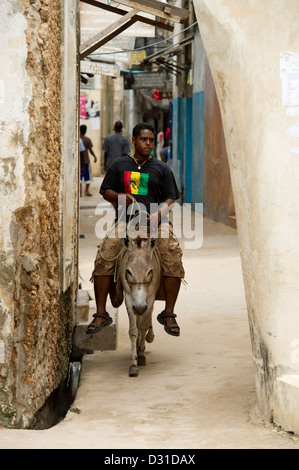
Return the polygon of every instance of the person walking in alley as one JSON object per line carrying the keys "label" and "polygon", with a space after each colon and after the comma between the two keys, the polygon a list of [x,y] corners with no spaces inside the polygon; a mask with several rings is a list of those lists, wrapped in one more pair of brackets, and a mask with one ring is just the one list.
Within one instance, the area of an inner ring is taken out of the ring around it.
{"label": "person walking in alley", "polygon": [[92,149],[93,145],[91,140],[90,138],[86,136],[87,126],[85,125],[81,125],[80,128],[80,138],[82,141],[85,149],[83,153],[84,159],[84,174],[81,174],[80,185],[80,196],[82,196],[82,182],[84,179],[85,185],[85,196],[91,196],[93,195],[89,192],[90,180],[90,159],[89,152],[93,155],[95,163],[97,160],[97,158]]}
{"label": "person walking in alley", "polygon": [[[163,284],[165,295],[165,309],[157,317],[158,321],[163,324],[166,332],[171,335],[179,336],[180,329],[175,319],[174,309],[182,280],[185,274],[182,262],[182,252],[179,243],[172,230],[172,226],[168,219],[169,208],[179,196],[178,189],[173,174],[168,165],[151,156],[154,146],[155,134],[154,129],[149,123],[139,123],[133,129],[132,143],[135,148],[135,154],[119,158],[112,162],[101,185],[100,192],[106,201],[118,205],[120,196],[124,199],[127,207],[136,203],[145,207],[148,215],[147,225],[156,230],[157,245],[162,263]],[[114,238],[106,236],[100,245],[95,261],[92,276],[94,287],[97,311],[94,315],[94,320],[88,327],[86,333],[95,333],[112,323],[112,319],[106,311],[106,302],[112,284],[117,255],[123,247],[123,241],[116,234]],[[115,222],[115,231],[119,228],[120,221]],[[156,211],[150,211],[153,204]],[[166,229],[168,237],[164,237]],[[127,214],[131,213],[129,208]]]}
{"label": "person walking in alley", "polygon": [[[82,176],[83,178],[84,172],[84,154],[85,150],[86,150],[82,140],[80,136],[79,145],[80,154],[79,152],[80,167],[80,181]],[[80,190],[81,192],[81,187]],[[80,194],[81,196],[81,193]]]}
{"label": "person walking in alley", "polygon": [[129,141],[126,137],[121,134],[122,128],[123,126],[121,121],[116,121],[114,127],[114,133],[108,135],[105,139],[102,148],[104,152],[104,170],[106,171],[111,164],[116,158],[124,156],[130,153],[130,145]]}

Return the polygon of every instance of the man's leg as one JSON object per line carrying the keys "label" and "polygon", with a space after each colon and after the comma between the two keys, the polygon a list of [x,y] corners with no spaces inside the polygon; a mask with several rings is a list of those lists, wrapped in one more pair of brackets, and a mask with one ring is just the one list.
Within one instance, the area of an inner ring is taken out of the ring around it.
{"label": "man's leg", "polygon": [[[94,279],[94,288],[97,311],[98,313],[106,314],[106,303],[109,292],[111,286],[112,278],[111,276],[95,275],[93,279]],[[100,317],[95,317],[93,321],[98,327],[106,320]],[[90,325],[88,328],[89,331],[96,328]]]}
{"label": "man's leg", "polygon": [[[117,237],[118,233],[122,232],[122,225],[119,232],[118,232],[119,222],[117,222],[114,227],[115,231],[115,238],[112,237],[113,233],[110,233],[111,237],[109,236],[105,238],[99,246],[94,265],[92,276],[94,287],[96,306],[97,310],[96,313],[101,314],[106,314],[106,304],[109,292],[112,286],[117,256],[119,255],[123,246],[123,240]],[[99,328],[105,320],[101,317],[95,317],[94,322]],[[97,328],[90,326],[89,325],[88,330],[91,331]]]}
{"label": "man's leg", "polygon": [[166,303],[165,304],[165,310],[159,315],[163,315],[163,320],[160,316],[160,318],[166,326],[172,333],[179,334],[179,328],[175,319],[173,316],[167,316],[166,313],[174,314],[174,309],[179,292],[181,283],[181,279],[183,279],[185,274],[182,262],[182,252],[178,240],[174,235],[172,225],[167,223],[162,223],[159,227],[159,234],[157,247],[159,251],[161,258],[164,273],[163,278],[163,283]]}
{"label": "man's leg", "polygon": [[85,196],[92,196],[89,191],[90,181],[90,173],[89,164],[85,164],[84,167],[84,172],[85,190]]}
{"label": "man's leg", "polygon": [[85,195],[89,196],[93,195],[89,192],[90,183],[86,183],[85,188]]}
{"label": "man's leg", "polygon": [[[163,281],[165,296],[165,307],[164,314],[169,313],[174,313],[174,309],[180,288],[181,283],[181,279],[177,277],[172,277],[164,276]],[[164,320],[166,323],[167,327],[176,324],[175,318],[164,316]],[[171,331],[175,332],[179,332],[179,327],[171,327]]]}

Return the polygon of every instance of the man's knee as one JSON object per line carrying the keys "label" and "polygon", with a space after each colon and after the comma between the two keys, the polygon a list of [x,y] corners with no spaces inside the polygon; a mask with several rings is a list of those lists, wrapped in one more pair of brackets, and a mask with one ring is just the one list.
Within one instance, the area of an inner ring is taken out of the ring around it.
{"label": "man's knee", "polygon": [[99,247],[94,264],[93,277],[98,276],[110,276],[114,274],[115,264],[116,264],[116,260],[122,248],[123,244],[121,239],[112,239],[106,238]]}
{"label": "man's knee", "polygon": [[175,239],[171,239],[167,240],[163,240],[158,246],[159,251],[162,265],[163,276],[176,277],[180,278],[184,278],[185,274],[182,261],[182,251],[177,240]]}

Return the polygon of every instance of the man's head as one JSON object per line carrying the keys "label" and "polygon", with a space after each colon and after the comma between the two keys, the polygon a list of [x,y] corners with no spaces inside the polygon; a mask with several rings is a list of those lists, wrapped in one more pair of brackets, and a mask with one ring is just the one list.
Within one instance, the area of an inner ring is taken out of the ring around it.
{"label": "man's head", "polygon": [[135,156],[138,158],[145,159],[149,157],[154,148],[155,138],[155,134],[153,126],[147,123],[140,123],[135,126],[133,130],[132,144],[135,146]]}
{"label": "man's head", "polygon": [[123,125],[121,121],[116,121],[118,122],[115,122],[114,128],[115,132],[116,132],[120,133],[122,129]]}
{"label": "man's head", "polygon": [[132,135],[133,138],[137,138],[141,131],[144,130],[150,130],[155,136],[155,132],[154,129],[152,125],[148,123],[143,122],[138,124],[133,128]]}
{"label": "man's head", "polygon": [[81,125],[80,128],[80,133],[81,135],[85,135],[87,130],[87,126],[85,125]]}

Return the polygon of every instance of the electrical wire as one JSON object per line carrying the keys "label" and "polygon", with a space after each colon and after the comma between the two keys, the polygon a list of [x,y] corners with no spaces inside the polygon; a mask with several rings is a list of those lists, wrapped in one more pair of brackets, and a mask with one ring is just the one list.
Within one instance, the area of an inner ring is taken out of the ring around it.
{"label": "electrical wire", "polygon": [[[173,35],[169,37],[155,43],[145,46],[140,47],[135,49],[118,51],[106,52],[99,53],[94,53],[95,56],[96,55],[108,55],[125,53],[138,51],[139,50],[143,50],[147,48],[153,47],[157,45],[168,41],[181,34],[186,31],[198,23],[197,22],[196,20],[195,22],[182,30],[180,32]],[[90,54],[91,57],[93,54]]]}

